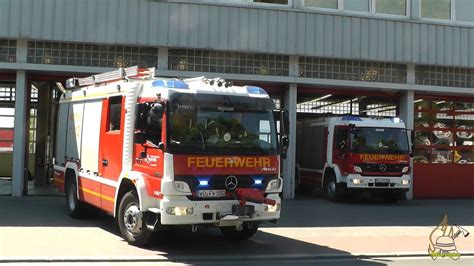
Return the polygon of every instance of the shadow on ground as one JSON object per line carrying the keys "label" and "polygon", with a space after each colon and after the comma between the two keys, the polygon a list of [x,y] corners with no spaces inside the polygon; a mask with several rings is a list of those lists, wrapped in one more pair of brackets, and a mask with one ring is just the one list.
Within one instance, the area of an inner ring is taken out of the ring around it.
{"label": "shadow on ground", "polygon": [[[336,203],[330,202],[324,199],[302,199],[283,201],[281,218],[277,224],[265,223],[262,227],[340,227],[363,226],[437,226],[444,214],[448,215],[450,224],[469,225],[474,225],[474,200],[420,200],[404,201],[394,204],[385,204],[363,201]],[[13,198],[5,196],[0,196],[0,226],[97,226],[103,223],[108,227],[108,216],[99,211],[92,210],[87,220],[73,220],[68,216],[64,197],[60,196],[52,197],[45,196],[37,197],[32,196],[19,198]]]}
{"label": "shadow on ground", "polygon": [[358,262],[358,265],[371,266],[384,265],[386,264],[369,261],[363,261],[345,251],[319,245],[260,231],[251,239],[243,241],[232,241],[224,238],[221,234],[219,229],[215,228],[204,228],[193,234],[189,228],[174,228],[170,230],[155,235],[152,244],[147,248],[148,250],[167,254],[166,257],[175,262],[196,264],[208,262],[228,262],[228,256],[233,258],[231,261],[239,262],[243,264],[247,261],[257,261],[264,262],[272,259],[272,265],[284,264],[305,259],[311,260],[320,259],[329,259],[340,258],[351,259]]}
{"label": "shadow on ground", "polygon": [[[94,243],[100,246],[110,246],[120,244],[121,256],[136,256],[143,253],[164,256],[171,261],[196,264],[210,262],[225,262],[231,257],[231,262],[248,262],[257,261],[261,262],[268,261],[270,257],[278,259],[274,264],[282,263],[287,264],[294,260],[301,260],[301,258],[314,258],[321,256],[350,258],[359,261],[358,265],[376,266],[385,264],[360,260],[345,251],[302,241],[288,237],[260,231],[251,239],[246,241],[236,242],[225,239],[217,228],[202,228],[193,234],[190,227],[179,227],[156,233],[153,237],[152,243],[146,248],[140,251],[126,244],[124,240],[117,240],[117,238],[107,238],[100,235],[93,235],[94,241],[111,241],[115,242]],[[97,227],[104,230],[103,234],[120,235],[114,227],[113,218],[97,210],[89,210],[90,214],[88,218],[83,220],[74,220],[69,217],[66,210],[64,197],[26,197],[22,198],[0,197],[0,227],[34,227],[51,228],[51,235],[69,235],[56,230],[65,230],[69,227],[83,228],[92,227]],[[75,247],[80,244],[75,241],[66,240],[71,250],[87,249],[87,247]],[[54,249],[54,243],[50,243],[50,247]],[[44,239],[45,244],[49,239]],[[100,253],[100,250],[93,250]]]}

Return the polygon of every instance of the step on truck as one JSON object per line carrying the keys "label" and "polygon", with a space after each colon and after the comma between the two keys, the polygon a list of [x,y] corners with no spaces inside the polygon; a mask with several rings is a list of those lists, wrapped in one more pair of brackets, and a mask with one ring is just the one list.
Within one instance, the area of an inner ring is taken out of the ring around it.
{"label": "step on truck", "polygon": [[410,151],[407,131],[404,122],[397,118],[372,118],[347,115],[320,118],[297,123],[296,175],[296,183],[299,188],[319,188],[327,198],[333,201],[339,201],[347,194],[359,194],[367,192],[371,195],[381,196],[387,201],[396,201],[404,198],[410,187]]}
{"label": "step on truck", "polygon": [[184,79],[158,77],[154,69],[143,69],[132,67],[84,78],[72,78],[66,81],[66,89],[60,100],[58,118],[54,175],[54,184],[65,193],[68,211],[73,218],[82,218],[85,205],[92,205],[114,216],[123,237],[131,244],[141,246],[147,244],[153,231],[165,226],[188,225],[195,231],[201,225],[219,226],[224,235],[233,239],[248,239],[257,232],[260,223],[267,221],[275,222],[280,218],[282,182],[280,175],[280,155],[287,146],[287,112],[275,109],[274,102],[262,88],[254,86],[236,86],[220,78],[210,79],[203,77]]}

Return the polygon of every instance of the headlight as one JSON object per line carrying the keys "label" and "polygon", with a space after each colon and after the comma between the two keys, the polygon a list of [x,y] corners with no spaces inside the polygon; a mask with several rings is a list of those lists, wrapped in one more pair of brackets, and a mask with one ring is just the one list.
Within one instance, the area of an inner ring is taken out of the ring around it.
{"label": "headlight", "polygon": [[408,173],[410,168],[408,167],[410,166],[406,166],[402,169],[402,173]]}
{"label": "headlight", "polygon": [[192,215],[194,210],[193,207],[167,207],[166,209],[166,213],[170,215],[182,216],[187,215]]}
{"label": "headlight", "polygon": [[280,204],[278,203],[274,205],[272,206],[273,205],[269,205],[265,204],[264,207],[264,211],[269,212],[275,212],[280,211]]}
{"label": "headlight", "polygon": [[174,184],[175,189],[179,192],[188,193],[192,192],[190,190],[190,189],[189,185],[185,182],[181,181],[175,181]]}
{"label": "headlight", "polygon": [[361,167],[357,166],[354,166],[354,171],[357,173],[362,173],[362,171]]}
{"label": "headlight", "polygon": [[278,179],[271,180],[268,184],[266,188],[266,192],[273,191],[275,191],[279,189],[281,184],[280,183],[280,178],[276,178]]}

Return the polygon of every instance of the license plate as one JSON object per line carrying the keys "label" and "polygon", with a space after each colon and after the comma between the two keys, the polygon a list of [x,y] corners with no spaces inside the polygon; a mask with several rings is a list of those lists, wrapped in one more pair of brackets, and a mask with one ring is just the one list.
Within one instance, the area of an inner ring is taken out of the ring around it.
{"label": "license plate", "polygon": [[375,182],[378,183],[390,183],[390,179],[388,178],[375,178]]}
{"label": "license plate", "polygon": [[197,196],[203,198],[221,198],[226,196],[226,190],[198,190],[197,192]]}

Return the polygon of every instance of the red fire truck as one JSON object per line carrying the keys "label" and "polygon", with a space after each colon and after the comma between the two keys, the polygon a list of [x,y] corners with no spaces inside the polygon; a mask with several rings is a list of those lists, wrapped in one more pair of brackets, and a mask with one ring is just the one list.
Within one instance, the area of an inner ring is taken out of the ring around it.
{"label": "red fire truck", "polygon": [[280,216],[280,199],[279,194],[282,190],[282,179],[280,175],[280,154],[287,145],[285,112],[275,110],[274,102],[262,88],[254,86],[236,86],[222,79],[208,79],[203,77],[188,79],[164,78],[157,77],[154,69],[141,69],[133,67],[80,79],[74,78],[66,82],[67,92],[60,100],[54,182],[60,190],[65,192],[68,210],[73,219],[80,217],[85,203],[99,208],[114,216],[124,238],[131,244],[141,246],[147,243],[152,232],[163,226],[172,225],[191,225],[194,232],[201,225],[214,225],[220,227],[225,236],[235,239],[245,239],[255,234],[261,222],[278,220]]}
{"label": "red fire truck", "polygon": [[410,174],[409,156],[410,152],[407,131],[403,122],[398,118],[370,118],[347,115],[321,118],[298,123],[297,128],[297,164],[296,175],[299,186],[315,188],[321,188],[324,193],[330,200],[337,201],[341,200],[345,194],[368,192],[381,195],[388,201],[396,201],[404,197],[410,186],[411,179]]}

